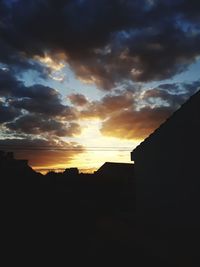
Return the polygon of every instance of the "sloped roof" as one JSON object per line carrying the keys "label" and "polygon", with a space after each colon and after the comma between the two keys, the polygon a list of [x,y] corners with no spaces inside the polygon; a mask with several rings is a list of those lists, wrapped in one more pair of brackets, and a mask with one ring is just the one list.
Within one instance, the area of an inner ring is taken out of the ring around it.
{"label": "sloped roof", "polygon": [[[167,129],[171,128],[170,130],[176,132],[174,131],[179,131],[179,127],[178,123],[180,122],[186,126],[184,127],[190,127],[193,122],[193,126],[191,130],[193,130],[193,131],[198,129],[199,132],[200,128],[200,90],[199,90],[192,96],[176,111],[163,123],[151,134],[142,142],[131,152],[131,159],[134,160],[134,157],[145,149],[145,147],[151,143],[155,143],[159,139],[167,138],[166,134],[165,133]],[[195,129],[194,128],[195,125]]]}
{"label": "sloped roof", "polygon": [[122,171],[128,169],[133,168],[134,164],[132,163],[127,163],[111,162],[105,162],[97,171],[97,173],[105,172],[110,171]]}

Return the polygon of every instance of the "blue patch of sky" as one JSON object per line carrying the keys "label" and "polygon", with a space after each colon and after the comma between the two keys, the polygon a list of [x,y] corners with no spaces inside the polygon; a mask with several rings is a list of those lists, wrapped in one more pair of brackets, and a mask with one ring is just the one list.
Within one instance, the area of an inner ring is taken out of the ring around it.
{"label": "blue patch of sky", "polygon": [[[60,82],[48,77],[46,79],[42,78],[38,72],[33,70],[26,71],[17,78],[23,81],[26,86],[30,86],[36,84],[40,84],[51,87],[59,91],[63,98],[63,102],[66,102],[66,96],[71,94],[75,94],[77,93],[85,95],[90,101],[99,100],[108,93],[97,88],[96,84],[88,84],[84,83],[77,79],[75,73],[71,70],[69,66],[66,66],[61,70],[65,77],[64,81]],[[190,83],[196,81],[200,79],[200,57],[195,62],[190,65],[185,71],[180,73],[169,79],[165,79],[161,81],[154,81],[146,83],[135,83],[136,86],[139,85],[145,90],[147,90],[151,88],[155,88],[162,84],[183,83]],[[4,65],[1,65],[0,67],[3,69]]]}
{"label": "blue patch of sky", "polygon": [[169,79],[165,79],[161,81],[154,81],[146,83],[143,84],[143,88],[146,89],[158,87],[161,84],[168,83],[166,84],[181,83],[190,83],[196,81],[200,79],[200,58],[195,61],[197,62],[192,63],[186,70],[180,73]]}
{"label": "blue patch of sky", "polygon": [[18,77],[19,79],[23,81],[26,86],[31,86],[35,84],[39,84],[53,88],[59,91],[63,98],[66,99],[65,97],[68,95],[73,94],[77,94],[77,93],[85,95],[88,99],[92,101],[101,99],[105,94],[106,93],[99,89],[94,85],[96,84],[88,84],[84,83],[77,79],[75,73],[67,66],[62,69],[62,72],[65,76],[64,80],[60,82],[60,81],[55,80],[50,77],[48,77],[45,79],[41,77],[37,71],[30,70],[25,72]]}

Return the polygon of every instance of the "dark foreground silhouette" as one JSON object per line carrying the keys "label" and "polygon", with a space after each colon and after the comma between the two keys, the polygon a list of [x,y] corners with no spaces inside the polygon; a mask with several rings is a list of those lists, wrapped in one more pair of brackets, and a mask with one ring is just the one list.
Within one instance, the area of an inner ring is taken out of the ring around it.
{"label": "dark foreground silhouette", "polygon": [[200,260],[199,255],[200,247],[199,243],[200,237],[200,171],[199,167],[200,137],[200,90],[185,103],[153,133],[140,144],[131,154],[134,165],[136,188],[136,211],[137,223],[139,226],[143,225],[143,231],[145,234],[144,246],[149,247],[155,255],[159,255],[162,258],[163,262],[167,262],[168,266],[200,266]]}
{"label": "dark foreground silhouette", "polygon": [[[27,161],[19,161],[14,159],[12,155],[1,152],[1,169],[4,193],[5,206],[4,213],[5,223],[4,228],[7,234],[6,241],[8,246],[12,243],[12,252],[16,258],[29,263],[36,260],[41,256],[43,260],[43,265],[55,260],[57,266],[60,259],[66,264],[78,263],[78,261],[96,266],[106,265],[110,261],[112,263],[121,261],[123,263],[128,260],[135,261],[132,257],[136,257],[135,252],[136,247],[133,243],[136,234],[134,221],[135,209],[135,199],[133,173],[133,165],[117,165],[118,172],[113,174],[109,173],[110,165],[113,172],[113,163],[106,163],[103,168],[103,172],[100,171],[94,174],[80,174],[74,169],[68,169],[63,173],[55,173],[51,172],[46,175],[42,175],[34,171],[28,166]],[[127,173],[121,174],[125,167]]]}
{"label": "dark foreground silhouette", "polygon": [[68,169],[63,173],[55,173],[51,172],[44,176],[35,172],[30,168],[25,160],[18,161],[14,159],[12,153],[0,152],[0,161],[3,202],[2,218],[3,224],[2,231],[6,236],[4,245],[10,248],[10,254],[8,258],[14,258],[16,262],[23,262],[27,265],[33,263],[39,265],[61,265],[60,261],[66,265],[73,266],[87,265],[98,266],[112,266],[119,265],[124,266],[193,267],[200,266],[199,254],[200,248],[200,218],[199,214],[200,202],[200,179],[199,164],[200,138],[200,92],[197,92],[188,102],[132,152],[132,158],[135,162],[134,165],[130,164],[105,163],[94,175],[80,174],[76,168]]}
{"label": "dark foreground silhouette", "polygon": [[[118,264],[125,266],[145,266],[149,265],[160,266],[180,266],[175,261],[181,262],[180,251],[176,250],[179,254],[178,260],[175,254],[173,262],[168,263],[159,250],[157,255],[153,249],[155,247],[153,242],[158,242],[159,236],[155,236],[155,240],[151,239],[150,244],[147,237],[149,233],[143,225],[138,225],[136,216],[137,212],[136,208],[134,170],[132,167],[130,173],[127,172],[123,174],[119,172],[107,174],[110,172],[90,174],[79,174],[74,170],[68,170],[63,173],[55,173],[51,172],[44,176],[35,172],[28,166],[26,161],[22,161],[18,162],[10,158],[8,163],[1,161],[2,184],[4,205],[3,218],[3,223],[2,230],[6,233],[5,246],[10,247],[10,252],[16,261],[24,262],[25,264],[38,263],[45,265],[52,263],[60,266],[60,261],[73,266],[79,266],[79,260],[84,264],[95,266],[111,266]],[[161,251],[169,249],[170,245],[166,239],[165,247],[161,247]],[[182,266],[188,266],[183,263]],[[194,252],[198,255],[198,251]]]}

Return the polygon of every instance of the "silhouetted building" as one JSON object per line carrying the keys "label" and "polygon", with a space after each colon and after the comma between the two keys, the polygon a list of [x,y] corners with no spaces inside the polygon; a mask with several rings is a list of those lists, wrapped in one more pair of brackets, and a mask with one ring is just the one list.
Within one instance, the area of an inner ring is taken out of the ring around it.
{"label": "silhouetted building", "polygon": [[134,164],[130,163],[126,163],[110,162],[105,162],[96,172],[96,174],[107,175],[114,175],[112,174],[119,175],[127,175],[131,174],[132,175],[134,167]]}
{"label": "silhouetted building", "polygon": [[63,174],[70,176],[75,176],[79,174],[79,172],[78,168],[74,167],[69,168],[65,169],[65,170]]}
{"label": "silhouetted building", "polygon": [[1,150],[0,151],[0,163],[5,156],[5,152]]}
{"label": "silhouetted building", "polygon": [[102,177],[101,179],[106,178],[107,181],[113,181],[113,182],[117,181],[124,182],[128,182],[133,176],[134,166],[135,165],[131,163],[127,163],[109,162],[105,162],[95,173],[95,175]]}
{"label": "silhouetted building", "polygon": [[28,165],[28,160],[22,159],[16,159],[14,158],[14,154],[15,153],[11,152],[0,151],[0,166],[1,170],[5,173],[19,171],[23,171],[29,169],[29,170],[31,169]]}
{"label": "silhouetted building", "polygon": [[[1,182],[2,190],[8,194],[13,201],[20,198],[22,195],[26,194],[28,195],[33,193],[34,195],[40,192],[39,181],[41,174],[36,173],[28,164],[28,160],[19,159],[15,159],[13,153],[9,152],[0,151],[0,170]],[[24,201],[26,201],[25,198]]]}
{"label": "silhouetted building", "polygon": [[7,159],[10,160],[14,160],[14,153],[12,152],[7,152],[6,155]]}
{"label": "silhouetted building", "polygon": [[[136,195],[137,213],[139,225],[143,225],[148,234],[151,238],[149,244],[155,245],[154,249],[158,255],[170,253],[169,255],[180,258],[185,261],[184,266],[198,266],[194,264],[196,253],[196,245],[199,241],[200,215],[199,217],[200,197],[200,173],[199,169],[200,137],[200,90],[184,104],[152,134],[131,153],[131,158],[134,162],[135,168],[134,173],[136,181]],[[170,245],[166,250],[166,244]]]}

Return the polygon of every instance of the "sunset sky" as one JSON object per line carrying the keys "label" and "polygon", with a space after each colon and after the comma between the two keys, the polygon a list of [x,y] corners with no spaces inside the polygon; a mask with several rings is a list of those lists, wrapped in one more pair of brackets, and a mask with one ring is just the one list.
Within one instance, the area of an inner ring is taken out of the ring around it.
{"label": "sunset sky", "polygon": [[77,167],[84,172],[93,170],[99,167],[106,161],[130,162],[130,152],[146,137],[153,131],[183,103],[200,88],[200,1],[194,0],[0,0],[0,149],[14,151],[17,158],[26,158],[34,169],[60,169],[68,167]]}

